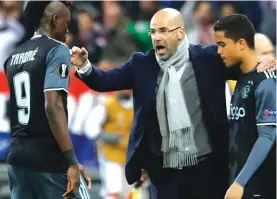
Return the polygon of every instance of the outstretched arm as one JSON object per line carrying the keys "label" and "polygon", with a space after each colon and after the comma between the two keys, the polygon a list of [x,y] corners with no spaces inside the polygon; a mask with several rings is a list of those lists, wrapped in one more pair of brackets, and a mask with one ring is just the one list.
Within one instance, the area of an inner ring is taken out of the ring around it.
{"label": "outstretched arm", "polygon": [[124,64],[114,69],[106,71],[101,70],[92,65],[87,59],[87,52],[84,48],[80,49],[81,48],[74,47],[71,52],[71,63],[77,68],[76,76],[92,89],[100,92],[104,92],[121,90],[132,89],[133,85],[132,74],[132,68],[133,56]]}

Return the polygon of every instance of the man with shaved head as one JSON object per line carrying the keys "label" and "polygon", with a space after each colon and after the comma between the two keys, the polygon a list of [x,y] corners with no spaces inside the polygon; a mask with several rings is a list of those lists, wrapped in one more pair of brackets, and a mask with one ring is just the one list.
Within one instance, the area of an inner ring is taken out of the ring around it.
{"label": "man with shaved head", "polygon": [[274,53],[275,53],[274,47],[269,37],[264,34],[260,33],[256,33],[254,38],[255,40],[255,50],[258,56],[262,56],[266,55],[274,57]]}
{"label": "man with shaved head", "polygon": [[172,32],[176,31],[177,35],[177,39],[176,40],[176,35],[170,34],[168,34],[168,36],[167,41],[163,40],[158,37],[152,37],[152,41],[153,45],[156,49],[157,54],[161,60],[166,60],[173,56],[176,52],[181,40],[184,36],[184,22],[182,16],[178,11],[174,9],[173,9],[168,8],[156,13],[153,17],[150,23],[151,29],[149,33],[151,35],[155,35],[157,29],[162,33],[166,34]]}
{"label": "man with shaved head", "polygon": [[[132,130],[130,136],[125,170],[127,181],[131,184],[140,179],[141,169],[145,169],[148,173],[151,180],[152,199],[222,199],[228,186],[228,125],[225,101],[225,80],[234,79],[238,76],[238,69],[227,69],[217,54],[217,46],[210,46],[190,45],[186,36],[184,23],[181,15],[176,9],[166,8],[157,12],[151,20],[149,34],[153,43],[153,49],[145,53],[133,53],[127,62],[118,68],[107,71],[102,71],[91,65],[87,59],[87,52],[84,48],[72,47],[71,63],[76,66],[77,71],[76,76],[92,89],[101,92],[129,89],[133,89],[134,103],[134,114]],[[270,67],[276,64],[275,59],[269,59],[262,64]]]}
{"label": "man with shaved head", "polygon": [[[42,2],[36,1],[29,1],[25,11],[25,23],[30,34],[35,34],[32,38],[20,46],[9,56],[4,65],[4,69],[8,79],[10,94],[10,118],[12,139],[9,153],[7,157],[9,179],[11,195],[11,199],[48,199],[75,198],[90,199],[84,179],[90,185],[90,180],[86,172],[82,166],[78,164],[68,130],[67,111],[67,97],[69,82],[69,77],[70,55],[68,47],[64,44],[71,16],[68,2],[56,2],[46,1]],[[80,178],[80,171],[84,178]]]}

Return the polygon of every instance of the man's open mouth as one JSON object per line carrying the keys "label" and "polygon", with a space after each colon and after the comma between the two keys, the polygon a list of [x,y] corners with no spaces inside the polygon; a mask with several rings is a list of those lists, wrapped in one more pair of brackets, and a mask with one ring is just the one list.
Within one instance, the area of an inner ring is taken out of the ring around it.
{"label": "man's open mouth", "polygon": [[166,47],[162,45],[156,45],[156,52],[159,54],[164,54],[166,51]]}

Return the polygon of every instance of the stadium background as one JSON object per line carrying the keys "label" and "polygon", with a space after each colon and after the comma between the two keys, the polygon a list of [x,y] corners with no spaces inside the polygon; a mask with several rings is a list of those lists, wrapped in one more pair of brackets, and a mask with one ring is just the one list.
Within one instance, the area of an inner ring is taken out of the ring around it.
{"label": "stadium background", "polygon": [[[257,32],[265,33],[272,41],[275,47],[276,43],[276,1],[238,1],[234,2],[228,1],[208,1],[204,2],[186,1],[127,1],[121,2],[95,1],[91,2],[87,1],[72,1],[74,8],[72,14],[72,22],[70,26],[70,32],[67,43],[70,48],[75,45],[85,47],[89,52],[89,58],[92,63],[105,70],[113,68],[123,63],[135,51],[146,51],[151,48],[151,41],[147,33],[149,26],[149,22],[153,14],[159,9],[165,7],[171,7],[180,10],[184,17],[188,37],[191,43],[207,45],[208,44],[214,44],[212,25],[219,17],[235,13],[242,13],[247,15],[253,23]],[[6,175],[5,158],[7,154],[10,140],[8,114],[8,87],[2,67],[4,61],[13,48],[25,41],[28,36],[28,30],[25,30],[23,23],[23,14],[26,1],[0,1],[0,163],[0,199],[9,198]],[[93,118],[93,109],[108,95],[112,95],[115,93],[108,93],[100,94],[90,90],[81,82],[71,75],[68,104],[69,114],[69,128],[76,153],[80,162],[87,167],[93,180],[93,190],[96,199],[99,191],[99,186],[100,182],[98,172],[98,163],[96,155],[95,136],[91,129],[89,118]]]}

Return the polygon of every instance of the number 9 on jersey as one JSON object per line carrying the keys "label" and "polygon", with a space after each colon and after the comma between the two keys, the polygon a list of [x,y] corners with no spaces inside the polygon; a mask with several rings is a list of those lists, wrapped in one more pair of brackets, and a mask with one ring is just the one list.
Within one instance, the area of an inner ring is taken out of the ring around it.
{"label": "number 9 on jersey", "polygon": [[15,94],[16,102],[18,109],[18,119],[19,123],[23,125],[27,125],[29,121],[30,113],[30,79],[29,74],[25,71],[18,73],[13,78]]}

